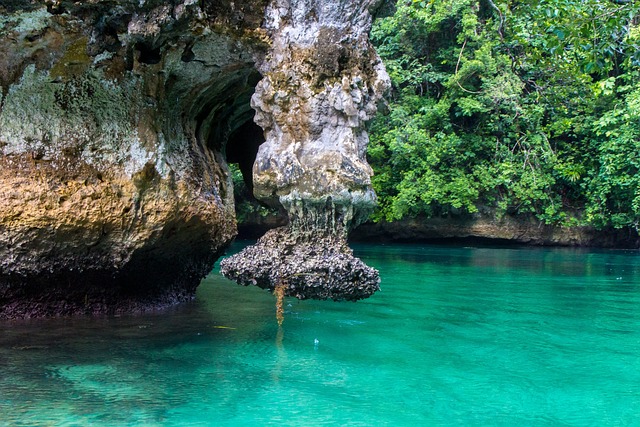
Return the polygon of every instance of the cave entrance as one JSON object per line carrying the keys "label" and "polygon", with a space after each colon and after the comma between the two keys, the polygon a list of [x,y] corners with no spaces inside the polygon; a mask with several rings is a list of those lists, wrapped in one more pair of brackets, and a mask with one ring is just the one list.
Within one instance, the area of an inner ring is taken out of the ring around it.
{"label": "cave entrance", "polygon": [[247,197],[252,200],[256,200],[253,194],[253,186],[252,171],[259,147],[265,140],[262,128],[261,128],[250,119],[240,126],[230,135],[226,145],[226,159],[228,164],[237,164],[242,175],[243,181],[248,191]]}
{"label": "cave entrance", "polygon": [[[221,156],[216,160],[228,163],[233,185],[233,194],[239,234],[250,238],[256,235],[262,235],[266,229],[286,224],[287,220],[286,214],[281,206],[270,207],[255,198],[253,191],[253,165],[256,159],[259,146],[265,142],[263,130],[253,121],[255,112],[250,105],[250,100],[261,77],[258,71],[252,68],[244,68],[221,75],[200,93],[193,101],[193,114],[196,124],[195,134],[198,141],[205,142],[206,148],[216,156]],[[227,196],[229,188],[225,185],[221,193]]]}
{"label": "cave entrance", "polygon": [[[195,131],[196,138],[216,157],[215,162],[229,164],[235,182],[242,185],[234,185],[234,197],[238,199],[238,190],[241,190],[242,199],[257,202],[253,196],[252,167],[257,154],[258,148],[264,141],[263,130],[253,122],[254,112],[250,105],[250,100],[261,77],[260,73],[253,68],[230,69],[228,73],[222,73],[198,94],[192,102],[193,110],[190,116],[194,117],[196,126]],[[220,193],[226,197],[228,188],[225,184]],[[242,174],[242,179],[237,178]]]}
{"label": "cave entrance", "polygon": [[289,221],[284,209],[281,205],[275,206],[269,206],[255,197],[253,193],[253,167],[260,145],[265,142],[263,130],[251,120],[246,121],[229,134],[225,150],[226,159],[231,171],[233,181],[235,206],[239,237],[252,239],[260,237],[269,229],[285,225]]}

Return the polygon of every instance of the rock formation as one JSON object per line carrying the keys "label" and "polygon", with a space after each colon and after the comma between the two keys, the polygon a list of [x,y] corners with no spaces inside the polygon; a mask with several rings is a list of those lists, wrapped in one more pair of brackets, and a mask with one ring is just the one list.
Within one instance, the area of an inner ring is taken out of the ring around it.
{"label": "rock formation", "polygon": [[266,142],[260,146],[253,168],[254,195],[268,203],[281,203],[287,210],[290,222],[287,227],[270,231],[253,246],[221,263],[221,273],[243,284],[254,284],[271,290],[280,285],[286,286],[286,294],[302,298],[325,298],[355,300],[369,296],[378,289],[379,278],[377,272],[352,255],[346,243],[347,231],[367,218],[376,202],[370,179],[372,172],[364,157],[368,139],[364,124],[376,112],[378,103],[389,85],[388,77],[379,57],[369,42],[372,1],[326,0],[274,0],[268,7],[265,27],[272,43],[269,53],[257,64],[263,78],[258,84],[252,99],[256,123],[264,129]]}
{"label": "rock formation", "polygon": [[254,66],[254,57],[266,47],[260,28],[265,7],[259,0],[199,6],[196,1],[105,1],[91,2],[14,0],[0,4],[0,318],[128,311],[160,306],[191,298],[201,278],[211,271],[213,264],[236,233],[232,193],[223,151],[227,136],[253,116],[248,101],[260,76]]}
{"label": "rock formation", "polygon": [[[0,3],[0,318],[90,313],[111,313],[157,307],[191,298],[199,282],[236,233],[231,183],[225,159],[225,147],[253,118],[264,130],[267,142],[260,146],[253,172],[256,196],[271,203],[282,203],[289,212],[291,223],[279,241],[291,242],[286,251],[319,237],[328,244],[319,246],[349,260],[339,265],[370,279],[351,281],[355,287],[378,288],[375,272],[352,258],[344,240],[345,231],[365,218],[375,201],[369,178],[372,172],[363,157],[367,139],[364,127],[387,84],[385,72],[368,39],[371,1],[325,0],[292,1],[238,0],[233,1],[157,0],[102,0],[89,2],[14,0]],[[343,290],[300,295],[343,298]],[[233,150],[251,158],[253,143]],[[292,274],[308,274],[308,266]],[[304,257],[319,248],[309,246]],[[254,258],[254,265],[270,258]]]}

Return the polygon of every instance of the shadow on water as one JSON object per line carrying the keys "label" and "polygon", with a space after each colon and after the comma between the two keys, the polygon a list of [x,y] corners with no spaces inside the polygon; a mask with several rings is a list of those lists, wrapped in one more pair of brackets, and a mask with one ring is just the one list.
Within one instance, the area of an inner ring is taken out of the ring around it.
{"label": "shadow on water", "polygon": [[637,262],[638,250],[597,250],[581,248],[547,248],[506,245],[480,246],[470,246],[403,244],[388,244],[374,245],[352,244],[356,255],[366,259],[370,257],[383,262],[393,262],[408,265],[406,266],[428,264],[444,267],[475,267],[481,269],[487,269],[494,273],[519,271],[537,274],[541,271],[552,275],[563,276],[597,276],[602,275],[633,278],[640,278],[640,267]]}

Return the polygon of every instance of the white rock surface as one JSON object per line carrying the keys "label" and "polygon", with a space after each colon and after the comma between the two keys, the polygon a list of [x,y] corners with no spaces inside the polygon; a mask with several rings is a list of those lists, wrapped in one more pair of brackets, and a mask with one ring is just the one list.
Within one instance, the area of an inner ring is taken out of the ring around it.
{"label": "white rock surface", "polygon": [[368,138],[364,123],[375,114],[378,104],[391,84],[379,57],[369,42],[368,34],[371,24],[370,8],[376,6],[372,0],[274,0],[267,9],[266,28],[272,40],[271,50],[257,66],[265,77],[259,82],[251,104],[256,111],[255,122],[265,130],[266,142],[260,147],[254,167],[254,191],[257,197],[269,202],[280,202],[288,211],[292,224],[300,220],[300,204],[306,205],[306,210],[324,209],[328,204],[335,213],[337,222],[345,231],[367,218],[376,201],[371,185],[372,170],[366,161],[365,154]]}

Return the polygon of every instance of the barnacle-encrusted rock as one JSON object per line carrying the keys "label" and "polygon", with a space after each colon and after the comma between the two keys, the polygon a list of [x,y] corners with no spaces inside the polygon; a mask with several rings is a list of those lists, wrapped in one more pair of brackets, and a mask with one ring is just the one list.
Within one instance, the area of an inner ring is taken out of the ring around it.
{"label": "barnacle-encrusted rock", "polygon": [[355,301],[369,296],[379,289],[379,277],[377,271],[352,255],[352,252],[344,240],[335,236],[320,234],[303,238],[299,235],[294,235],[285,226],[269,231],[256,243],[233,257],[233,262],[222,261],[221,273],[240,284],[247,285],[255,285],[264,289],[272,290],[279,285],[284,286],[285,294],[301,299],[326,299]]}

